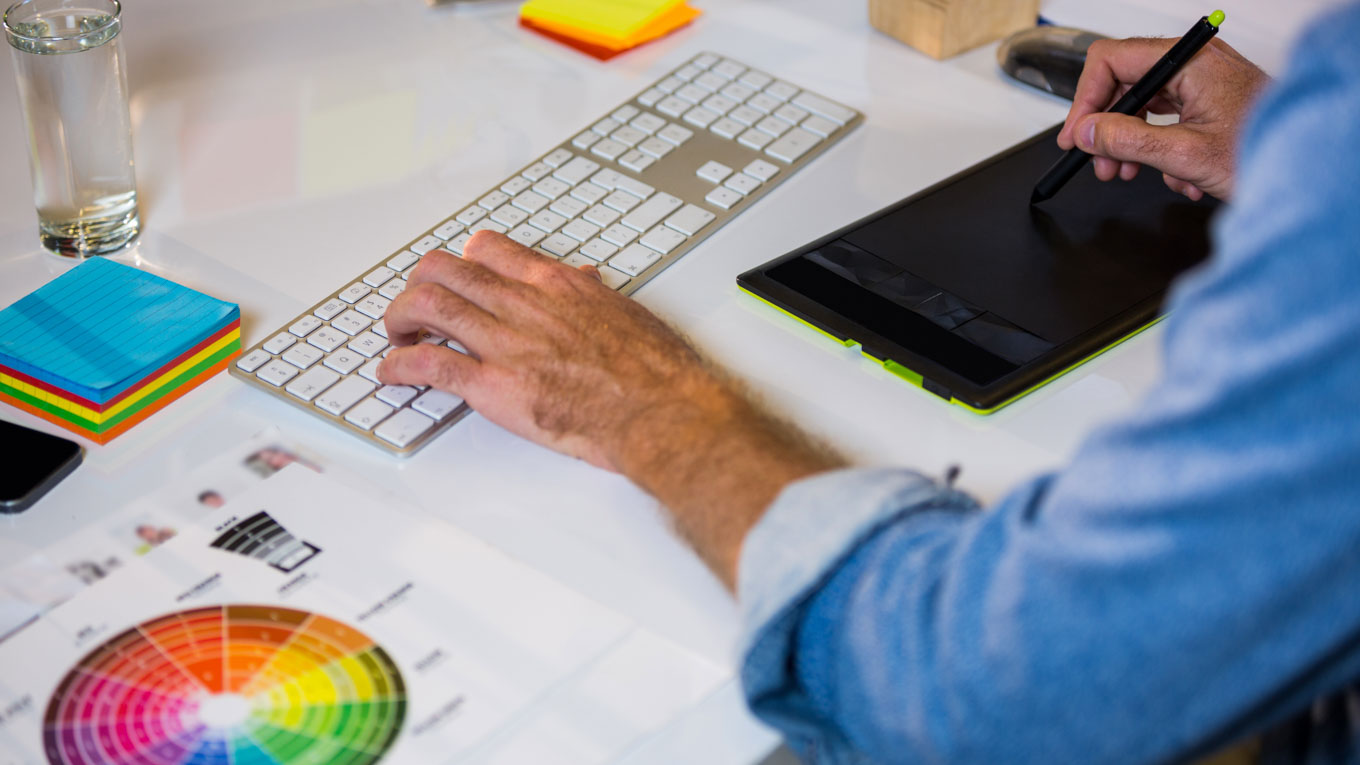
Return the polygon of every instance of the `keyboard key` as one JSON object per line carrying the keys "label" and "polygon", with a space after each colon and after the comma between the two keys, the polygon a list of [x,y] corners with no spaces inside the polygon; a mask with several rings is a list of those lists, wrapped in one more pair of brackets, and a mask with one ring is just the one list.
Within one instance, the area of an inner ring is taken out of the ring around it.
{"label": "keyboard key", "polygon": [[620,213],[603,205],[597,204],[586,211],[582,216],[587,221],[598,226],[603,227],[611,225],[620,217]]}
{"label": "keyboard key", "polygon": [[511,196],[498,190],[490,193],[478,200],[478,205],[488,211],[495,210],[510,200]]}
{"label": "keyboard key", "polygon": [[384,421],[373,431],[376,436],[400,448],[405,447],[434,425],[434,420],[424,415],[410,409],[403,409]]}
{"label": "keyboard key", "polygon": [[656,158],[648,155],[637,150],[633,150],[620,157],[618,161],[620,165],[634,172],[640,173],[656,162]]}
{"label": "keyboard key", "polygon": [[642,152],[656,158],[660,158],[674,150],[675,145],[659,138],[653,137],[647,139],[640,143],[638,149]]}
{"label": "keyboard key", "polygon": [[614,131],[610,136],[612,139],[629,147],[633,147],[646,138],[648,134],[636,128],[626,125]]}
{"label": "keyboard key", "polygon": [[682,145],[694,135],[693,131],[672,123],[661,129],[657,132],[657,136],[670,143],[676,146]]}
{"label": "keyboard key", "polygon": [[683,243],[687,237],[674,229],[663,226],[658,226],[641,238],[639,242],[645,246],[664,254],[668,254]]}
{"label": "keyboard key", "polygon": [[725,59],[712,69],[717,74],[728,79],[734,79],[745,73],[748,69],[743,65],[729,59]]}
{"label": "keyboard key", "polygon": [[357,374],[375,383],[379,382],[377,374],[377,369],[381,364],[382,358],[375,358],[365,363],[359,370]]}
{"label": "keyboard key", "polygon": [[[336,299],[331,299],[324,303],[313,312],[316,316],[324,320],[329,320],[344,310],[346,303]],[[415,257],[413,253],[411,255]]]}
{"label": "keyboard key", "polygon": [[351,305],[372,292],[372,288],[362,283],[354,283],[338,294],[338,298]]}
{"label": "keyboard key", "polygon": [[557,233],[549,236],[544,240],[540,246],[545,250],[559,257],[563,257],[569,254],[577,247],[578,241],[562,233]]}
{"label": "keyboard key", "polygon": [[586,265],[594,266],[597,264],[582,253],[578,252],[570,255],[560,261],[561,263],[574,269],[578,269]]}
{"label": "keyboard key", "polygon": [[308,339],[308,343],[325,352],[329,353],[342,345],[348,340],[348,336],[330,327],[326,327],[317,330]]}
{"label": "keyboard key", "polygon": [[429,390],[418,398],[412,403],[412,408],[437,420],[441,420],[449,415],[463,403],[462,399],[446,392],[435,390]]}
{"label": "keyboard key", "polygon": [[281,386],[296,376],[299,372],[298,367],[275,360],[267,363],[255,373],[257,377],[275,386]]}
{"label": "keyboard key", "polygon": [[619,175],[615,181],[614,188],[627,192],[641,199],[646,199],[655,193],[655,188],[642,182],[627,176]]}
{"label": "keyboard key", "polygon": [[397,273],[391,269],[383,267],[379,267],[371,272],[363,278],[364,283],[372,287],[376,288],[387,282]]}
{"label": "keyboard key", "polygon": [[721,137],[729,140],[735,138],[743,132],[747,127],[743,124],[729,118],[724,118],[715,122],[710,126],[710,130]]}
{"label": "keyboard key", "polygon": [[648,135],[654,134],[658,130],[665,126],[666,120],[649,113],[643,113],[637,117],[630,123],[632,127]]}
{"label": "keyboard key", "polygon": [[799,88],[787,82],[781,80],[773,83],[765,88],[764,92],[780,101],[787,101],[792,98],[799,92]]}
{"label": "keyboard key", "polygon": [[603,138],[598,134],[590,130],[588,130],[579,134],[572,139],[572,145],[577,148],[582,150],[586,150]]}
{"label": "keyboard key", "polygon": [[518,225],[528,218],[529,213],[511,204],[506,204],[495,211],[490,215],[490,220],[508,228]]}
{"label": "keyboard key", "polygon": [[615,290],[619,290],[628,284],[631,280],[625,273],[608,265],[602,265],[598,269],[602,282],[608,287]]}
{"label": "keyboard key", "polygon": [[376,392],[376,398],[390,405],[399,407],[404,405],[418,395],[419,391],[414,387],[402,385],[385,385]]}
{"label": "keyboard key", "polygon": [[822,137],[828,137],[837,130],[839,126],[830,120],[813,114],[801,123],[802,128]]}
{"label": "keyboard key", "polygon": [[570,190],[570,186],[565,183],[554,178],[545,178],[533,186],[533,190],[537,193],[550,199],[557,199]]}
{"label": "keyboard key", "polygon": [[531,186],[532,182],[521,176],[517,176],[508,180],[500,186],[500,190],[508,194],[514,195],[518,194]]}
{"label": "keyboard key", "polygon": [[388,339],[388,332],[385,325],[385,320],[378,320],[370,329],[372,332],[385,340]]}
{"label": "keyboard key", "polygon": [[626,123],[638,115],[640,110],[630,105],[624,105],[611,114],[611,118],[621,123]]}
{"label": "keyboard key", "polygon": [[568,219],[574,218],[586,209],[588,205],[580,200],[567,196],[554,201],[548,208],[553,212],[563,216]]}
{"label": "keyboard key", "polygon": [[588,205],[596,203],[601,199],[608,194],[608,190],[596,184],[590,182],[581,184],[572,190],[570,196]]}
{"label": "keyboard key", "polygon": [[744,173],[738,173],[729,178],[724,185],[729,189],[733,190],[744,196],[748,195],[754,191],[761,185],[761,181],[743,172]]}
{"label": "keyboard key", "polygon": [[764,93],[758,93],[746,101],[746,104],[752,108],[763,113],[768,114],[782,106],[780,101]]}
{"label": "keyboard key", "polygon": [[364,315],[376,320],[382,318],[391,302],[391,300],[380,295],[370,295],[356,305],[356,310]]}
{"label": "keyboard key", "polygon": [[576,157],[560,167],[554,172],[552,176],[570,185],[574,186],[592,175],[601,167],[598,163],[583,157]]}
{"label": "keyboard key", "polygon": [[626,145],[612,139],[602,139],[591,147],[591,153],[611,161],[616,159],[629,149]]}
{"label": "keyboard key", "polygon": [[559,168],[570,161],[573,157],[572,153],[568,150],[559,148],[544,157],[542,161],[551,167],[555,168]]}
{"label": "keyboard key", "polygon": [[795,128],[767,147],[765,151],[769,155],[791,164],[821,142],[821,137],[800,128]]}
{"label": "keyboard key", "polygon": [[745,106],[741,106],[731,111],[727,116],[733,120],[749,126],[754,124],[764,118],[764,114],[754,109]]}
{"label": "keyboard key", "polygon": [[[654,89],[661,91],[665,95],[673,92],[684,84],[684,81],[672,75],[658,82]],[[650,107],[652,104],[648,104]]]}
{"label": "keyboard key", "polygon": [[559,228],[567,222],[567,218],[549,210],[544,210],[530,217],[528,223],[541,230],[546,234],[553,233]]}
{"label": "keyboard key", "polygon": [[688,81],[701,74],[703,70],[691,64],[689,64],[676,71],[673,75],[682,80]]}
{"label": "keyboard key", "polygon": [[418,255],[423,255],[442,244],[442,240],[437,237],[431,236],[426,236],[410,246],[410,250]]}
{"label": "keyboard key", "polygon": [[578,241],[583,242],[595,236],[601,230],[600,226],[591,223],[585,220],[578,219],[572,221],[562,228],[562,233]]}
{"label": "keyboard key", "polygon": [[525,222],[508,233],[509,238],[527,247],[531,247],[537,244],[546,236],[547,233],[532,225]]}
{"label": "keyboard key", "polygon": [[521,171],[521,175],[529,179],[530,181],[537,182],[547,177],[551,174],[552,168],[545,163],[540,161],[533,164]]}
{"label": "keyboard key", "polygon": [[652,107],[665,96],[665,93],[657,88],[649,88],[637,97],[638,102],[648,107]]}
{"label": "keyboard key", "polygon": [[507,233],[508,227],[498,222],[487,219],[483,219],[472,226],[467,233],[470,239],[471,235],[483,230],[488,230],[503,234]]}
{"label": "keyboard key", "polygon": [[689,102],[692,104],[697,104],[709,96],[710,92],[694,84],[688,84],[676,90],[673,96]]}
{"label": "keyboard key", "polygon": [[691,204],[687,204],[679,211],[666,219],[665,224],[670,227],[688,236],[692,236],[716,218],[715,214]]}
{"label": "keyboard key", "polygon": [[703,107],[696,107],[685,113],[683,120],[700,128],[706,128],[714,121],[719,118],[719,114]]}
{"label": "keyboard key", "polygon": [[592,239],[581,247],[579,252],[595,261],[603,261],[614,255],[618,251],[617,247],[600,239]]}
{"label": "keyboard key", "polygon": [[455,220],[465,225],[469,226],[480,220],[487,215],[488,211],[480,207],[471,207],[464,210],[455,216]]}
{"label": "keyboard key", "polygon": [[807,111],[791,104],[786,103],[774,112],[775,116],[788,122],[795,125],[801,122],[810,115]]}
{"label": "keyboard key", "polygon": [[673,95],[668,96],[657,103],[655,108],[660,112],[668,116],[675,118],[692,108],[692,104],[686,100]]}
{"label": "keyboard key", "polygon": [[714,95],[703,101],[702,106],[716,113],[721,116],[736,107],[738,103],[724,96],[718,95]]}
{"label": "keyboard key", "polygon": [[271,354],[277,354],[281,353],[297,342],[297,338],[289,333],[285,332],[277,335],[262,345],[262,348]]}
{"label": "keyboard key", "polygon": [[279,358],[300,369],[307,369],[321,359],[324,355],[321,350],[308,344],[298,344],[283,353]]}
{"label": "keyboard key", "polygon": [[728,84],[728,80],[718,75],[711,72],[707,72],[695,78],[694,85],[710,92],[716,92]]}
{"label": "keyboard key", "polygon": [[[465,232],[446,243],[446,249],[457,255],[462,255],[467,242],[471,237],[471,232]],[[410,274],[407,272],[402,274],[404,279]]]}
{"label": "keyboard key", "polygon": [[310,401],[317,395],[336,383],[341,378],[337,372],[323,366],[313,368],[299,376],[286,386],[285,391],[304,401]]}
{"label": "keyboard key", "polygon": [[661,255],[657,252],[640,244],[632,244],[611,259],[608,264],[631,277],[636,277],[652,265],[656,263],[661,259]]}
{"label": "keyboard key", "polygon": [[392,414],[394,408],[374,398],[369,398],[347,411],[344,416],[346,421],[364,430],[370,430],[384,419]]}
{"label": "keyboard key", "polygon": [[531,214],[537,212],[547,206],[551,200],[547,197],[531,190],[526,190],[516,196],[511,202],[514,206]]}
{"label": "keyboard key", "polygon": [[309,315],[300,319],[290,326],[288,332],[300,338],[305,337],[310,333],[322,325],[322,321],[317,316]]}
{"label": "keyboard key", "polygon": [[719,91],[720,94],[738,103],[743,102],[757,91],[745,85],[735,82],[728,84]]}
{"label": "keyboard key", "polygon": [[708,203],[725,210],[730,209],[744,198],[741,194],[729,188],[723,187],[718,187],[709,192],[705,199]]}
{"label": "keyboard key", "polygon": [[771,116],[763,119],[755,125],[756,129],[769,134],[774,137],[779,137],[793,127],[791,124],[775,116]]}
{"label": "keyboard key", "polygon": [[363,356],[347,348],[343,348],[328,355],[322,363],[326,366],[341,374],[350,374],[366,360]]}
{"label": "keyboard key", "polygon": [[732,173],[732,169],[716,161],[710,161],[699,167],[696,172],[697,176],[711,183],[716,184],[720,183]]}
{"label": "keyboard key", "polygon": [[846,124],[854,118],[854,112],[846,107],[814,94],[804,91],[794,98],[792,103],[797,106],[826,118],[842,126]]}
{"label": "keyboard key", "polygon": [[654,196],[635,209],[621,220],[622,224],[640,232],[650,229],[668,215],[683,206],[683,202],[677,197],[663,192]]}
{"label": "keyboard key", "polygon": [[761,90],[770,84],[774,79],[767,74],[754,70],[749,70],[739,77],[739,81],[743,84],[757,90]]}
{"label": "keyboard key", "polygon": [[698,56],[690,63],[702,69],[707,69],[711,67],[719,61],[719,57],[709,53],[705,53]]}
{"label": "keyboard key", "polygon": [[612,192],[602,200],[603,204],[621,213],[627,213],[643,201],[642,200],[626,192],[620,190]]}
{"label": "keyboard key", "polygon": [[332,326],[350,336],[354,336],[366,329],[372,324],[372,319],[354,310],[347,310],[332,321]]}
{"label": "keyboard key", "polygon": [[615,224],[605,229],[601,234],[600,238],[609,243],[621,247],[629,244],[639,235],[636,231],[620,224]]}
{"label": "keyboard key", "polygon": [[407,283],[405,279],[398,277],[391,280],[379,288],[379,294],[383,297],[391,300],[404,291]]}
{"label": "keyboard key", "polygon": [[774,140],[773,136],[753,128],[742,134],[738,139],[740,143],[753,149],[760,150]]}
{"label": "keyboard key", "polygon": [[755,178],[763,182],[767,182],[778,174],[779,170],[778,166],[761,159],[758,159],[753,161],[744,168],[742,172]]}
{"label": "keyboard key", "polygon": [[601,136],[607,136],[621,125],[620,122],[611,118],[606,118],[594,124],[591,128],[591,130]]}
{"label": "keyboard key", "polygon": [[329,413],[337,416],[341,414],[370,393],[377,387],[374,383],[360,377],[348,377],[333,386],[316,398],[315,402],[316,406]]}
{"label": "keyboard key", "polygon": [[253,372],[273,357],[262,349],[258,349],[237,359],[236,366],[244,372]]}
{"label": "keyboard key", "polygon": [[388,342],[369,330],[358,335],[353,341],[349,343],[349,348],[356,351],[365,357],[372,358],[376,356],[388,347]]}

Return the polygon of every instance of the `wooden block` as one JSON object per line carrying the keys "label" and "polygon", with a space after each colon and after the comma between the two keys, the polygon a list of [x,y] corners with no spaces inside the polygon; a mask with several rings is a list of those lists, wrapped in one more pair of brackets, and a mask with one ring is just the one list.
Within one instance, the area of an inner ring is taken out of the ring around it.
{"label": "wooden block", "polygon": [[875,28],[937,59],[942,59],[1001,38],[1021,29],[1035,26],[1040,0],[869,0],[870,21]]}

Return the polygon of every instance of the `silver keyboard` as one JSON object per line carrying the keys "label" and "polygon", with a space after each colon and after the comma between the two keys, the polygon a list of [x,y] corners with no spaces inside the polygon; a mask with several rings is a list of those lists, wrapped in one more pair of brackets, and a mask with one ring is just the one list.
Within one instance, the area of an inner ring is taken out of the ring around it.
{"label": "silver keyboard", "polygon": [[[459,255],[472,234],[485,228],[496,231],[569,265],[596,264],[606,285],[629,295],[860,124],[864,118],[859,112],[728,58],[704,52],[663,78],[354,279],[244,353],[230,368],[231,374],[397,456],[409,456],[471,410],[460,398],[438,390],[379,384],[375,370],[389,349],[383,315],[422,256],[438,247]],[[441,343],[462,352],[457,342],[426,334],[421,342]]]}

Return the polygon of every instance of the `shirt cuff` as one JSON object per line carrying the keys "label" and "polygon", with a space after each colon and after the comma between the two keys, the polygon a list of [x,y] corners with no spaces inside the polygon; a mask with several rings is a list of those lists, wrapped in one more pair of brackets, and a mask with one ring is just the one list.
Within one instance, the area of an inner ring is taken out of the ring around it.
{"label": "shirt cuff", "polygon": [[975,510],[978,506],[973,498],[908,469],[841,469],[803,479],[786,487],[745,538],[739,562],[737,594],[743,621],[739,655],[746,661],[767,629],[803,603],[826,581],[859,544],[903,514],[925,509]]}

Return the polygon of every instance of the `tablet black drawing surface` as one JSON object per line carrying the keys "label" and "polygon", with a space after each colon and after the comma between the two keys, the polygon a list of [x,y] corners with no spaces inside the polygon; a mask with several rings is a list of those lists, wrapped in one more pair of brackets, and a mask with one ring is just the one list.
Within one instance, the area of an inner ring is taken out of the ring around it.
{"label": "tablet black drawing surface", "polygon": [[989,412],[1154,322],[1171,281],[1209,253],[1209,222],[1218,202],[1191,202],[1166,188],[1157,172],[1145,168],[1133,182],[1100,183],[1088,169],[1054,198],[1034,208],[1028,204],[1034,183],[1060,156],[1055,127],[928,189],[815,242],[741,275],[737,282],[745,290],[848,344],[858,342],[866,353],[900,375],[945,398],[979,412]]}

